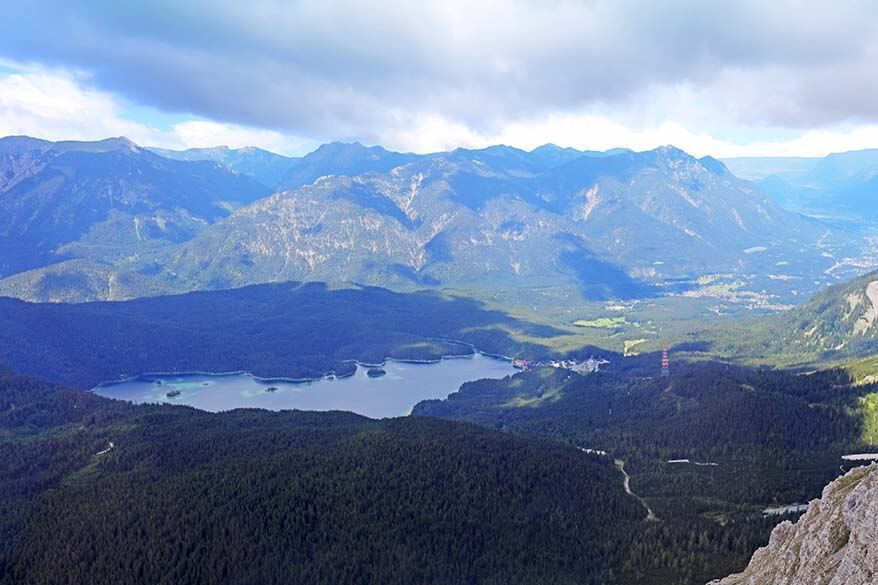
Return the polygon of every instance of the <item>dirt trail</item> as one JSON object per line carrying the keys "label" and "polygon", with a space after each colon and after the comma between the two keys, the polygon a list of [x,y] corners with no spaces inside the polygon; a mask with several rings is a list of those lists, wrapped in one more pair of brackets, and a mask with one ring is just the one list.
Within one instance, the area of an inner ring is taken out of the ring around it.
{"label": "dirt trail", "polygon": [[626,493],[635,498],[643,505],[647,512],[646,521],[654,522],[659,520],[658,518],[643,498],[634,493],[630,488],[630,477],[624,468],[624,461],[617,458],[614,462],[616,467],[620,470],[624,478],[623,483]]}

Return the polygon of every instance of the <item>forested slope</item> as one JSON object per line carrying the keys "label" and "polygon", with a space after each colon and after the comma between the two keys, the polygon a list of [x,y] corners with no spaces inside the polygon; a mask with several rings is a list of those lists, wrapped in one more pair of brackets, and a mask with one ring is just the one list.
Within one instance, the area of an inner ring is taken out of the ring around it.
{"label": "forested slope", "polygon": [[830,363],[837,363],[878,354],[878,272],[873,271],[847,282],[824,289],[802,305],[790,311],[766,318],[746,320],[723,325],[691,335],[701,341],[708,341],[711,352],[744,361],[788,365],[825,367]]}
{"label": "forested slope", "polygon": [[0,514],[0,583],[327,583],[606,583],[626,552],[625,542],[644,519],[640,504],[621,490],[621,476],[607,460],[557,444],[526,440],[463,424],[420,418],[373,421],[345,413],[272,412],[244,410],[215,415],[183,407],[133,406],[41,383],[3,371],[0,376],[0,484],[4,494]]}
{"label": "forested slope", "polygon": [[445,400],[424,401],[412,413],[468,421],[520,435],[560,440],[581,447],[606,451],[611,458],[624,460],[633,490],[651,506],[661,522],[649,526],[638,539],[626,575],[635,583],[699,583],[740,570],[754,549],[767,541],[769,528],[778,519],[762,517],[764,508],[808,501],[836,476],[845,453],[874,449],[875,410],[869,406],[878,396],[875,386],[854,386],[845,372],[831,371],[804,376],[782,371],[737,367],[716,363],[688,364],[675,361],[671,378],[657,377],[660,356],[652,353],[605,366],[606,371],[586,376],[545,368],[517,375],[510,381],[471,381]]}
{"label": "forested slope", "polygon": [[191,371],[227,372],[244,370],[266,377],[318,377],[329,371],[351,373],[355,367],[351,360],[377,363],[388,357],[435,360],[444,355],[471,353],[470,347],[444,342],[441,338],[463,340],[487,352],[510,355],[526,352],[533,357],[545,352],[545,348],[517,340],[519,335],[532,337],[551,336],[555,330],[518,320],[502,312],[487,309],[477,301],[430,292],[407,294],[369,287],[350,287],[334,290],[321,283],[287,283],[118,302],[102,302],[82,304],[32,304],[0,297],[0,362],[13,369],[77,387],[90,389],[100,382],[148,372]]}

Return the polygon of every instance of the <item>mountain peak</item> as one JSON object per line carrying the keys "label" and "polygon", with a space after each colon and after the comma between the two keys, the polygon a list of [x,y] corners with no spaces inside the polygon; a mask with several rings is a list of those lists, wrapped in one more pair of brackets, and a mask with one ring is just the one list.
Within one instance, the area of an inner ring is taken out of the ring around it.
{"label": "mountain peak", "polygon": [[[228,153],[237,150],[231,148],[227,145],[218,145],[210,147],[196,147],[188,149],[182,152],[202,152],[207,153],[211,152],[218,153]],[[246,147],[238,150],[246,152],[248,148],[252,150],[252,147]]]}
{"label": "mountain peak", "polygon": [[669,145],[664,145],[657,148],[652,152],[654,152],[668,158],[695,158],[683,150],[673,145],[667,144]]}
{"label": "mountain peak", "polygon": [[[312,154],[320,153],[351,151],[351,152],[369,150],[369,147],[367,147],[358,141],[349,142],[337,141],[332,141],[332,142],[321,144]],[[375,146],[376,149],[384,150],[383,147]]]}
{"label": "mountain peak", "polygon": [[700,164],[716,175],[721,176],[731,173],[726,166],[726,165],[719,160],[711,156],[706,156],[699,159]]}
{"label": "mountain peak", "polygon": [[296,165],[287,172],[278,184],[279,190],[291,190],[311,183],[318,178],[326,175],[353,176],[369,172],[384,172],[417,159],[417,155],[389,151],[380,146],[368,147],[357,141],[349,143],[337,142],[324,143],[316,150],[297,160]]}
{"label": "mountain peak", "polygon": [[43,150],[51,146],[51,142],[44,140],[23,135],[16,135],[0,138],[0,153],[21,153],[26,151]]}
{"label": "mountain peak", "polygon": [[554,152],[572,150],[576,150],[570,147],[562,147],[557,145],[553,143],[547,143],[534,148],[530,151],[531,153],[548,152]]}
{"label": "mountain peak", "polygon": [[65,141],[50,143],[50,150],[60,153],[71,152],[105,153],[117,151],[132,154],[142,151],[138,145],[126,137],[120,136],[94,141]]}
{"label": "mountain peak", "polygon": [[40,150],[53,151],[57,153],[72,152],[91,152],[96,153],[117,151],[140,152],[140,147],[128,138],[123,136],[107,138],[95,141],[85,141],[71,140],[54,142],[22,135],[0,138],[0,149],[16,152],[28,150]]}
{"label": "mountain peak", "polygon": [[108,147],[117,149],[126,150],[134,152],[140,150],[140,147],[135,142],[124,136],[120,136],[118,137],[110,138],[104,141],[100,141],[106,143]]}

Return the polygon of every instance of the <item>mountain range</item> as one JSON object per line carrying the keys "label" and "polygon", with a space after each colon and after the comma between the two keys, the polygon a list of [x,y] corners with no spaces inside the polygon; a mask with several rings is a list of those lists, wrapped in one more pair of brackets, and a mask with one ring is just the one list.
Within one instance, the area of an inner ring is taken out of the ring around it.
{"label": "mountain range", "polygon": [[[741,362],[791,363],[811,369],[878,352],[878,271],[823,292],[798,308],[757,321],[725,320],[724,328],[687,339],[708,348],[699,360],[685,361],[685,345],[672,347],[671,376],[658,376],[663,353],[645,345],[668,338],[658,296],[683,291],[671,302],[698,304],[688,293],[776,282],[791,289],[823,286],[858,242],[831,224],[786,210],[713,157],[695,158],[676,148],[593,153],[547,145],[529,152],[504,146],[416,155],[355,144],[329,144],[297,160],[255,150],[213,149],[161,155],[120,138],[93,143],[54,143],[19,138],[3,140],[2,207],[15,213],[4,242],[22,242],[0,286],[0,312],[0,460],[0,487],[7,498],[0,510],[0,582],[117,581],[205,581],[268,582],[280,575],[304,582],[594,583],[627,585],[697,583],[738,572],[780,519],[764,511],[814,497],[849,453],[874,451],[878,387],[838,369],[810,373],[751,367]],[[147,372],[248,371],[260,376],[306,379],[355,374],[357,363],[465,357],[478,350],[519,359],[520,373],[498,380],[472,380],[444,399],[419,402],[408,417],[373,421],[346,413],[271,412],[248,408],[213,414],[170,404],[133,405],[13,374],[4,367],[81,389]],[[588,304],[604,317],[574,321],[581,313],[521,314],[473,297],[529,288],[577,292],[569,306]],[[622,346],[618,354],[589,346],[579,331],[605,326]],[[602,361],[598,372],[570,369],[590,356]],[[768,566],[757,559],[752,575]]]}
{"label": "mountain range", "polygon": [[163,263],[190,288],[238,286],[252,282],[298,279],[354,281],[383,286],[428,285],[479,287],[536,285],[575,285],[589,298],[631,297],[645,295],[654,281],[720,271],[754,270],[757,265],[798,258],[798,249],[815,243],[826,229],[781,209],[713,160],[699,161],[674,148],[601,157],[579,156],[552,168],[540,158],[503,146],[481,151],[457,151],[395,167],[390,172],[326,177],[298,189],[279,193],[243,209],[171,252]]}
{"label": "mountain range", "polygon": [[269,194],[270,190],[251,178],[210,162],[181,162],[158,156],[123,138],[109,139],[97,142],[50,142],[24,137],[0,138],[0,278],[74,258],[110,263],[152,252],[189,239],[208,225],[228,216],[233,210]]}
{"label": "mountain range", "polygon": [[823,158],[757,157],[734,158],[723,160],[731,170],[742,177],[752,180],[767,194],[780,204],[825,217],[853,219],[873,224],[875,219],[874,209],[878,190],[878,149],[865,150],[831,154]]}
{"label": "mountain range", "polygon": [[0,233],[10,245],[1,266],[0,294],[41,301],[84,301],[183,291],[292,280],[350,281],[405,290],[428,287],[483,289],[563,286],[588,299],[644,297],[666,291],[709,273],[760,274],[782,268],[789,278],[811,282],[841,257],[857,253],[857,244],[842,232],[778,207],[752,184],[733,175],[720,161],[709,157],[697,159],[671,146],[640,153],[619,149],[596,154],[547,145],[528,152],[505,146],[419,155],[398,153],[359,144],[330,143],[297,160],[254,149],[202,149],[176,153],[143,149],[122,138],[93,143],[51,143],[24,138],[3,139],[3,181],[0,202],[6,221],[0,224]]}
{"label": "mountain range", "polygon": [[184,161],[210,161],[223,166],[236,173],[249,176],[266,186],[272,189],[276,188],[290,169],[298,163],[300,159],[288,157],[255,147],[246,147],[238,149],[231,149],[225,146],[218,146],[209,148],[194,148],[181,151],[153,147],[148,150],[166,158]]}

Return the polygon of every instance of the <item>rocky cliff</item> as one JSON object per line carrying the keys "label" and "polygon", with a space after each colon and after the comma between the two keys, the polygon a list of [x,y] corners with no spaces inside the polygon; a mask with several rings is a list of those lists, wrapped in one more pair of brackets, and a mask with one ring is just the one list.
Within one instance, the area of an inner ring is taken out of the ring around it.
{"label": "rocky cliff", "polygon": [[710,585],[868,585],[878,583],[878,464],[856,468],[826,487],[820,499],[811,502],[807,511],[796,524],[786,521],[778,525],[772,533],[768,546],[756,551],[744,572],[711,583]]}

